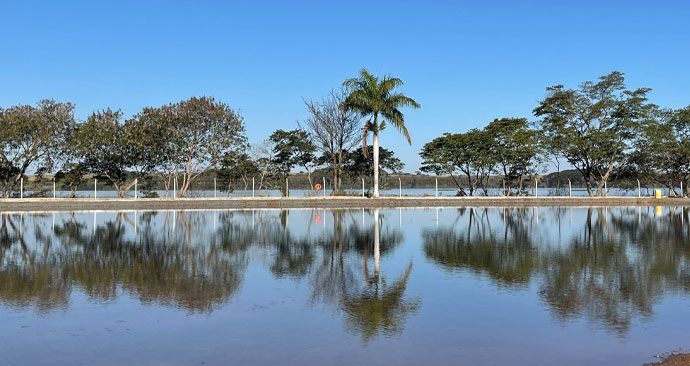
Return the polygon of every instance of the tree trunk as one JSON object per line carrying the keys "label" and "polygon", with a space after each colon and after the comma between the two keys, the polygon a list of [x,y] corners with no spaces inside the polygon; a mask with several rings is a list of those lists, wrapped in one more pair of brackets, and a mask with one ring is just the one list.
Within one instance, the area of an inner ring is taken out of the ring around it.
{"label": "tree trunk", "polygon": [[373,138],[373,147],[374,153],[373,151],[374,177],[374,192],[373,196],[376,198],[379,197],[379,136],[378,131],[374,131]]}

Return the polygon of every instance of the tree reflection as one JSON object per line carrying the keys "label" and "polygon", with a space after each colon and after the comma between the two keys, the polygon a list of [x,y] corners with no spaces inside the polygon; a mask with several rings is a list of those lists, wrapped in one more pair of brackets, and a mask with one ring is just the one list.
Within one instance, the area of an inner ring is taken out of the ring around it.
{"label": "tree reflection", "polygon": [[[6,306],[20,309],[29,308],[44,311],[68,308],[73,289],[83,293],[93,302],[112,302],[124,295],[135,298],[145,304],[178,308],[191,312],[210,312],[229,301],[240,289],[249,260],[264,264],[276,278],[307,279],[312,289],[311,301],[323,303],[344,314],[347,329],[358,334],[367,342],[378,334],[391,335],[401,333],[407,318],[419,308],[419,300],[406,297],[405,292],[412,270],[412,263],[392,281],[387,281],[380,268],[380,258],[393,252],[402,240],[401,232],[381,223],[378,210],[371,212],[374,219],[361,225],[355,220],[353,211],[332,210],[332,230],[311,228],[314,217],[293,233],[289,224],[290,211],[244,211],[200,212],[170,211],[139,213],[118,212],[107,214],[93,213],[93,226],[88,214],[63,214],[47,228],[45,217],[33,215],[31,224],[26,226],[21,215],[3,215],[0,231],[0,302]],[[30,235],[24,236],[30,225]]]}
{"label": "tree reflection", "polygon": [[[587,210],[584,228],[560,246],[552,245],[551,238],[541,238],[533,226],[535,220],[529,209],[511,209],[501,217],[503,233],[499,235],[500,230],[480,231],[471,225],[461,231],[454,226],[423,230],[424,251],[429,259],[450,270],[468,270],[487,276],[503,286],[522,287],[534,280],[540,282],[539,294],[549,306],[555,317],[562,321],[583,316],[621,335],[628,333],[632,318],[653,316],[653,304],[661,299],[665,292],[690,292],[690,272],[686,271],[690,256],[689,233],[681,224],[686,218],[684,209],[678,214],[672,212],[662,218],[634,208],[612,210],[591,208]],[[551,217],[561,217],[560,211]]]}
{"label": "tree reflection", "polygon": [[[227,301],[239,287],[242,281],[245,265],[243,245],[227,235],[234,232],[232,225],[213,234],[208,245],[192,245],[187,231],[166,240],[150,226],[145,226],[139,234],[133,237],[125,234],[126,214],[118,214],[115,220],[96,227],[94,231],[86,229],[85,224],[70,220],[54,227],[53,231],[59,243],[52,246],[52,241],[37,225],[34,248],[19,252],[9,247],[2,251],[2,266],[0,270],[0,300],[9,306],[20,307],[33,306],[40,310],[67,307],[72,286],[78,286],[90,299],[98,301],[109,301],[118,297],[118,292],[123,291],[145,303],[152,303],[184,309],[193,312],[206,312]],[[179,220],[185,222],[185,213],[179,213]],[[44,248],[52,247],[52,250],[40,250]],[[15,236],[21,236],[17,230]]]}

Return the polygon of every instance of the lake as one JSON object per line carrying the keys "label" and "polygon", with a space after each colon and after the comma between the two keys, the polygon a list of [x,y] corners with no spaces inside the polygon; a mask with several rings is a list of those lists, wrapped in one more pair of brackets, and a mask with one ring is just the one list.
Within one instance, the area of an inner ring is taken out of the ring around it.
{"label": "lake", "polygon": [[2,213],[0,240],[0,365],[353,365],[641,365],[660,353],[690,348],[690,231],[687,207],[614,207],[610,208],[480,208],[313,210],[259,210]]}

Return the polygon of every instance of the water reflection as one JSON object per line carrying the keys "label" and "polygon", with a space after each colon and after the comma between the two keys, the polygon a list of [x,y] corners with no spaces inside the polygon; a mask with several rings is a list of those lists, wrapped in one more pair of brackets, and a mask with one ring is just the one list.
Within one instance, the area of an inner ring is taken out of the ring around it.
{"label": "water reflection", "polygon": [[653,316],[653,306],[666,294],[681,293],[687,295],[690,290],[690,234],[687,227],[681,224],[688,219],[687,210],[667,208],[665,213],[649,208],[586,208],[582,225],[572,224],[563,227],[567,208],[538,209],[530,208],[511,209],[459,209],[454,223],[425,229],[422,233],[425,255],[440,266],[451,271],[466,271],[490,278],[499,287],[511,289],[526,288],[533,283],[539,287],[538,293],[557,320],[562,321],[583,317],[622,336],[629,331],[632,319],[638,317],[644,319]]}
{"label": "water reflection", "polygon": [[419,308],[419,299],[405,297],[405,288],[412,272],[412,261],[390,284],[380,272],[380,258],[398,246],[403,238],[400,230],[385,224],[378,210],[367,212],[368,220],[359,224],[358,211],[331,211],[332,230],[324,230],[314,218],[321,214],[319,222],[327,220],[322,212],[311,211],[308,220],[290,225],[290,211],[254,211],[195,212],[175,211],[60,214],[56,219],[52,214],[25,215],[3,213],[0,234],[0,303],[19,310],[29,308],[44,312],[69,308],[73,290],[83,292],[92,302],[116,302],[122,293],[145,304],[183,309],[191,313],[209,313],[229,302],[240,290],[250,261],[263,262],[275,278],[307,279],[313,293],[307,302],[329,306],[342,312],[347,327],[367,341],[378,334],[393,335],[402,332],[404,321]]}

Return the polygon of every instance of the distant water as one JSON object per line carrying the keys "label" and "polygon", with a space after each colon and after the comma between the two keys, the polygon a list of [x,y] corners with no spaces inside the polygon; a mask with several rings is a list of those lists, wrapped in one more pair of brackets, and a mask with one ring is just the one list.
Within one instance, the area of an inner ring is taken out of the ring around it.
{"label": "distant water", "polygon": [[0,214],[0,365],[356,365],[640,365],[661,352],[690,348],[690,232],[688,210],[678,207],[618,207],[610,208],[461,208],[457,209],[152,211]]}
{"label": "distant water", "polygon": [[[402,189],[380,189],[380,196],[436,196],[436,188],[424,188]],[[188,192],[187,197],[252,197],[252,191],[236,190],[230,193],[210,190],[192,190]],[[567,188],[559,190],[555,188],[538,188],[538,196],[568,196],[570,193]],[[315,191],[300,189],[290,190],[290,195],[294,197],[315,196],[324,196],[324,191]],[[638,196],[638,190],[612,188],[609,193],[610,196]],[[280,197],[282,193],[278,190],[255,190],[254,197]],[[642,187],[641,196],[654,196],[654,189],[661,189],[663,195],[669,195],[670,190],[665,188]],[[117,198],[116,192],[111,190],[97,191],[97,198]],[[438,188],[439,196],[456,196],[458,190],[449,188]],[[572,191],[572,196],[588,196],[586,189],[580,188],[574,189]],[[503,190],[499,188],[492,188],[488,190],[488,196],[499,196],[503,194]],[[75,193],[77,197],[94,197],[94,191],[79,191]],[[354,195],[362,195],[362,189],[346,189],[345,191]],[[70,196],[70,191],[56,191],[56,197],[66,197]],[[160,197],[166,196],[166,191],[154,191]],[[534,189],[529,189],[525,191],[527,195],[534,195]],[[484,195],[483,191],[475,191],[475,196]],[[134,197],[134,191],[127,192],[129,197]],[[325,194],[330,195],[333,190],[326,189]],[[26,196],[30,195],[32,191],[25,191]],[[675,192],[681,193],[678,187]],[[172,196],[172,192],[168,192],[168,196]],[[52,197],[52,191],[47,193]],[[365,193],[372,193],[366,190]]]}

